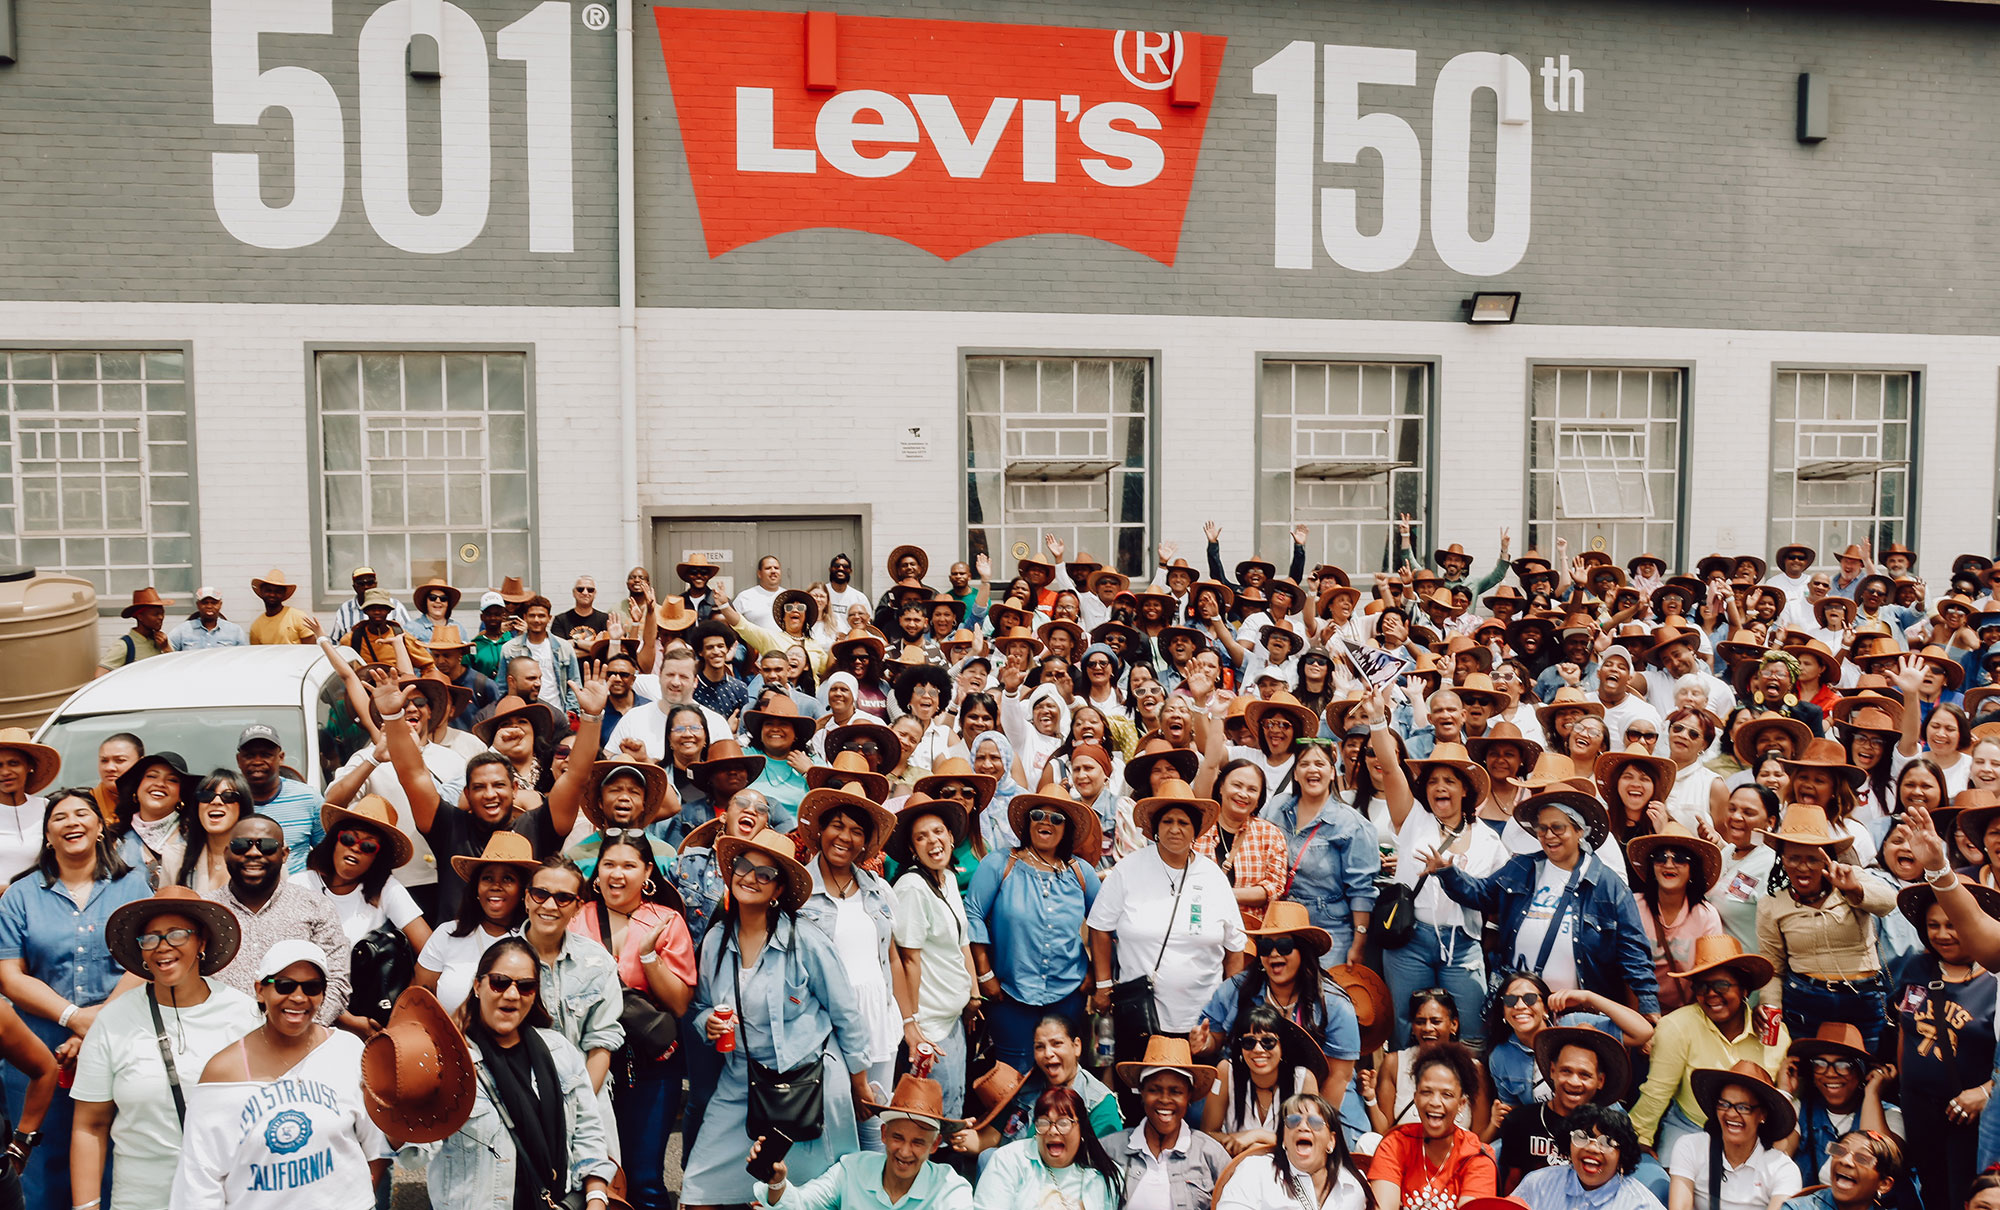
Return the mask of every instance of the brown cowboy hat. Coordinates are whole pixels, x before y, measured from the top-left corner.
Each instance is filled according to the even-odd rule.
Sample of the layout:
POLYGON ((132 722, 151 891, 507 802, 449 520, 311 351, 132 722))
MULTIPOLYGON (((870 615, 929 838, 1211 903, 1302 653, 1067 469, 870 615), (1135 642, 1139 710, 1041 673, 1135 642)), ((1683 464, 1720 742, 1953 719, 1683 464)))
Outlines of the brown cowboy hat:
POLYGON ((1473 759, 1464 745, 1454 742, 1438 743, 1428 758, 1407 760, 1412 788, 1418 790, 1420 804, 1422 800, 1420 790, 1433 767, 1454 769, 1472 784, 1472 792, 1463 805, 1469 815, 1490 793, 1490 779, 1486 770, 1473 759))
POLYGON ((1063 813, 1069 822, 1064 836, 1071 856, 1082 855, 1088 864, 1093 864, 1102 850, 1102 825, 1093 809, 1061 793, 1018 793, 1008 804, 1008 825, 1024 845, 1028 843, 1029 811, 1036 808, 1053 809, 1063 813))
POLYGON ((1824 670, 1821 680, 1823 684, 1829 684, 1838 679, 1844 663, 1843 657, 1829 648, 1826 643, 1816 637, 1796 637, 1796 631, 1787 635, 1780 648, 1796 658, 1809 654, 1821 663, 1824 670))
POLYGON ((1109 568, 1092 572, 1087 578, 1084 586, 1086 591, 1096 594, 1100 586, 1107 583, 1115 585, 1118 592, 1123 592, 1130 588, 1130 578, 1109 568))
POLYGON ((723 569, 709 558, 707 552, 694 552, 685 560, 677 564, 675 569, 676 575, 686 583, 692 584, 692 576, 704 573, 711 577, 721 573, 723 569))
POLYGON ((53 783, 58 777, 60 766, 60 755, 54 747, 34 742, 31 733, 22 727, 0 728, 0 750, 13 750, 29 761, 30 769, 24 791, 27 795, 35 795, 53 783))
POLYGON ((1700 639, 1699 633, 1692 629, 1671 625, 1666 625, 1658 628, 1653 632, 1650 643, 1640 655, 1641 662, 1648 665, 1660 665, 1664 657, 1672 647, 1683 644, 1692 645, 1698 652, 1700 639))
POLYGON ((361 1063, 362 1098, 369 1117, 390 1139, 418 1143, 436 1143, 456 1133, 470 1117, 477 1095, 474 1067, 467 1040, 430 991, 412 986, 400 996, 384 1027, 365 1043, 361 1063))
POLYGON ((1871 692, 1862 692, 1836 701, 1827 712, 1827 722, 1846 731, 1896 736, 1901 732, 1902 703, 1894 698, 1871 692))
MULTIPOLYGON (((1956 828, 1978 848, 1984 849, 1984 836, 1995 818, 2000 818, 2000 798, 1989 792, 1969 789, 1954 797, 1952 809, 1956 809, 1956 828)), ((1941 835, 1949 836, 1949 830, 1943 824, 1937 824, 1941 835)), ((1933 814, 1939 814, 1935 808, 1933 814)))
POLYGON ((1785 808, 1778 829, 1761 829, 1757 832, 1776 848, 1785 843, 1796 843, 1834 850, 1851 846, 1853 839, 1844 833, 1833 830, 1823 809, 1816 805, 1793 803, 1785 808))
POLYGON ((1857 791, 1866 779, 1866 774, 1852 763, 1845 749, 1837 740, 1814 738, 1809 741, 1796 757, 1780 762, 1789 776, 1803 769, 1817 769, 1834 773, 1843 778, 1857 791))
POLYGON ((1465 560, 1469 566, 1474 561, 1474 557, 1464 549, 1461 543, 1452 543, 1447 547, 1434 550, 1432 562, 1441 565, 1447 557, 1453 557, 1465 560))
POLYGON ((1565 754, 1543 751, 1525 776, 1508 778, 1510 785, 1537 793, 1549 790, 1573 790, 1588 794, 1595 794, 1595 784, 1590 776, 1577 772, 1572 761, 1565 754))
POLYGON ((1521 768, 1532 770, 1543 751, 1542 746, 1527 738, 1513 722, 1503 720, 1490 725, 1486 736, 1469 739, 1466 746, 1471 757, 1484 765, 1489 751, 1496 745, 1509 745, 1518 749, 1521 755, 1521 768))
POLYGON ((1947 692, 1957 689, 1964 676, 1964 668, 1959 662, 1948 655, 1943 647, 1933 644, 1911 654, 1920 659, 1945 678, 1945 688, 1947 692))
MULTIPOLYGON (((1927 911, 1937 898, 1936 890, 1923 881, 1898 891, 1897 908, 1916 928, 1919 939, 1927 943, 1927 911)), ((1959 885, 1971 892, 1982 911, 1989 916, 2000 918, 2000 891, 1974 883, 1967 879, 1959 879, 1959 885)))
POLYGON ((1191 1086, 1190 1100, 1198 1100, 1208 1094, 1214 1086, 1217 1070, 1215 1066, 1194 1063, 1187 1038, 1152 1035, 1148 1039, 1142 1059, 1117 1063, 1114 1068, 1117 1079, 1135 1092, 1139 1090, 1146 1073, 1160 1069, 1174 1070, 1188 1078, 1191 1086))
POLYGON ((1745 719, 1739 723, 1732 739, 1732 749, 1736 757, 1746 767, 1750 767, 1761 752, 1768 750, 1761 737, 1771 733, 1782 733, 1790 738, 1792 752, 1802 754, 1813 738, 1811 728, 1801 721, 1788 715, 1773 714, 1745 719))
POLYGON ((1059 631, 1070 634, 1072 642, 1072 653, 1079 658, 1086 645, 1086 637, 1082 628, 1075 623, 1065 620, 1053 620, 1040 627, 1037 634, 1046 651, 1052 633, 1059 631))
POLYGON ((1455 661, 1457 656, 1463 654, 1472 656, 1482 673, 1490 673, 1495 661, 1494 652, 1490 647, 1478 642, 1470 635, 1461 634, 1452 636, 1447 642, 1441 655, 1448 661, 1455 661))
POLYGON ((1537 1068, 1546 1081, 1556 1058, 1564 1048, 1574 1046, 1589 1050, 1596 1055, 1598 1067, 1606 1082, 1592 1100, 1599 1105, 1617 1105, 1630 1085, 1631 1073, 1630 1057, 1623 1043, 1604 1031, 1590 1027, 1550 1025, 1538 1032, 1534 1046, 1534 1057, 1537 1068))
POLYGON ((555 723, 550 709, 540 701, 530 702, 511 694, 496 703, 493 714, 473 725, 472 732, 483 742, 490 746, 497 731, 507 722, 516 718, 526 719, 534 730, 538 745, 555 723))
POLYGON ((359 797, 349 806, 343 807, 330 802, 322 805, 320 814, 323 830, 328 837, 335 836, 343 826, 359 826, 377 838, 382 847, 382 857, 391 869, 400 868, 414 857, 414 845, 400 829, 398 809, 383 797, 371 794, 359 797))
POLYGON ((1771 649, 1758 639, 1755 632, 1745 629, 1735 629, 1729 639, 1715 644, 1716 655, 1727 665, 1752 664, 1771 649))
POLYGON ((1476 672, 1467 676, 1465 681, 1451 689, 1464 701, 1482 702, 1497 710, 1505 706, 1506 695, 1495 688, 1490 676, 1483 672, 1476 672))
POLYGON ((433 720, 449 719, 471 704, 473 694, 471 688, 458 685, 431 667, 419 675, 398 678, 398 686, 405 689, 416 689, 427 699, 433 720))
POLYGON ((1628 560, 1626 566, 1628 573, 1635 578, 1639 577, 1638 566, 1649 562, 1657 567, 1662 575, 1668 570, 1668 562, 1659 556, 1649 553, 1643 553, 1628 560))
POLYGON ((672 633, 679 633, 692 629, 698 621, 698 613, 688 607, 684 599, 677 595, 660 600, 654 610, 654 623, 657 630, 672 633))
POLYGON ((1379 974, 1360 964, 1348 963, 1334 966, 1326 970, 1324 978, 1342 991, 1354 1006, 1361 1033, 1361 1054, 1366 1057, 1386 1043, 1393 1031, 1395 1020, 1395 1006, 1388 987, 1379 974))
POLYGON ((1669 819, 1657 833, 1635 838, 1627 845, 1627 863, 1637 879, 1637 871, 1645 869, 1656 849, 1677 848, 1688 851, 1694 858, 1701 885, 1706 891, 1712 891, 1719 880, 1722 870, 1722 856, 1719 847, 1695 834, 1677 821, 1669 819))
POLYGON ((600 829, 608 826, 600 805, 601 788, 613 778, 619 776, 635 776, 641 780, 644 804, 638 826, 643 827, 658 816, 665 805, 671 788, 670 776, 664 766, 621 758, 593 761, 581 807, 587 818, 600 829))
POLYGON ((1536 550, 1532 548, 1511 562, 1511 567, 1517 577, 1524 585, 1527 580, 1535 576, 1554 574, 1554 565, 1536 550))
POLYGON ((912 867, 917 864, 912 848, 912 834, 915 826, 924 816, 937 816, 952 834, 954 850, 966 837, 970 818, 964 807, 954 800, 933 798, 921 791, 913 791, 904 801, 894 816, 894 825, 882 850, 900 867, 912 867))
POLYGON ((1616 790, 1618 778, 1627 767, 1639 767, 1650 775, 1655 787, 1654 801, 1665 801, 1675 781, 1677 768, 1672 760, 1656 756, 1649 751, 1629 748, 1621 750, 1603 752, 1598 758, 1594 768, 1594 779, 1599 795, 1608 804, 1617 797, 1616 790))
POLYGON ((1609 821, 1604 805, 1593 793, 1565 788, 1548 790, 1533 794, 1514 809, 1514 819, 1533 834, 1540 811, 1552 807, 1567 808, 1582 816, 1586 826, 1584 848, 1592 853, 1601 847, 1610 834, 1609 821))
POLYGON ((1876 1065, 1858 1028, 1849 1023, 1828 1021, 1820 1024, 1813 1035, 1794 1039, 1787 1052, 1787 1058, 1808 1059, 1815 1057, 1848 1058, 1860 1061, 1866 1069, 1876 1065))
MULTIPOLYGON (((1332 699, 1327 705, 1324 715, 1328 729, 1336 737, 1344 736, 1348 727, 1348 719, 1354 709, 1367 701, 1367 696, 1357 691, 1351 695, 1332 699)), ((1237 702, 1244 701, 1238 697, 1237 702)))
MULTIPOLYGON (((422 645, 434 655, 450 652, 458 652, 469 651, 473 645, 456 624, 446 623, 435 626, 431 639, 422 645)), ((599 639, 599 643, 608 645, 608 639, 599 639)))
POLYGON ((1726 933, 1696 939, 1690 969, 1679 973, 1681 977, 1692 980, 1712 970, 1729 969, 1737 975, 1747 993, 1762 987, 1772 978, 1775 968, 1770 960, 1754 952, 1746 952, 1737 938, 1726 933))
POLYGON ((1492 612, 1504 605, 1519 608, 1526 608, 1529 599, 1516 586, 1503 584, 1479 600, 1480 604, 1492 612))
POLYGON ((139 609, 150 607, 169 607, 173 602, 172 598, 162 597, 153 587, 149 586, 133 592, 131 604, 121 611, 120 617, 128 619, 133 618, 139 609))
POLYGON ((809 766, 805 776, 809 792, 831 787, 852 787, 854 792, 878 803, 886 799, 890 786, 889 778, 885 774, 875 771, 867 757, 859 751, 841 751, 835 755, 830 764, 809 766))
POLYGON ((503 579, 503 583, 498 591, 504 602, 510 605, 522 605, 537 595, 532 589, 526 587, 520 576, 508 576, 503 579))
POLYGON ((1136 796, 1146 796, 1152 793, 1151 777, 1155 766, 1162 763, 1172 764, 1182 781, 1191 781, 1198 771, 1202 755, 1193 748, 1174 748, 1156 734, 1150 734, 1139 741, 1136 754, 1126 763, 1124 775, 1126 783, 1136 796))
POLYGON ((1333 601, 1345 597, 1352 603, 1358 603, 1363 595, 1360 590, 1346 584, 1330 583, 1325 586, 1320 593, 1315 608, 1315 615, 1322 619, 1328 617, 1333 601))
POLYGON ((1312 923, 1308 910, 1304 905, 1288 900, 1280 900, 1269 907, 1259 928, 1244 930, 1252 938, 1287 936, 1295 938, 1303 948, 1310 952, 1315 962, 1330 950, 1333 944, 1331 934, 1325 929, 1312 923))
POLYGON ((1179 808, 1191 813, 1196 838, 1203 835, 1213 826, 1220 812, 1219 804, 1211 799, 1197 798, 1188 782, 1176 779, 1168 781, 1150 796, 1138 799, 1132 810, 1133 823, 1143 835, 1157 840, 1156 821, 1159 814, 1170 808, 1179 808))
POLYGON ((960 757, 947 757, 938 761, 927 776, 919 778, 913 783, 912 794, 935 797, 945 783, 954 781, 968 783, 975 791, 975 809, 983 809, 990 801, 997 785, 997 779, 991 776, 976 773, 970 763, 960 757))
POLYGON ((457 608, 462 598, 462 591, 451 585, 442 577, 432 577, 415 586, 412 593, 412 603, 418 615, 422 616, 425 612, 425 598, 428 592, 435 589, 443 591, 449 599, 447 607, 448 614, 457 608))
POLYGON ((860 631, 850 631, 847 635, 831 645, 829 652, 835 666, 844 665, 856 653, 863 650, 870 652, 878 663, 886 659, 887 646, 884 640, 875 633, 860 631))
POLYGON ((733 867, 737 858, 752 850, 775 860, 783 876, 783 888, 780 903, 787 910, 796 912, 812 894, 812 876, 794 854, 798 851, 790 837, 768 828, 749 838, 728 834, 719 835, 713 845, 714 860, 726 883, 733 881, 733 867))
POLYGON ((1319 715, 1310 708, 1304 705, 1290 692, 1280 690, 1269 699, 1252 700, 1243 710, 1244 718, 1254 734, 1261 737, 1261 723, 1267 715, 1277 714, 1290 720, 1293 725, 1295 738, 1311 738, 1318 735, 1319 715))
POLYGON ((705 791, 714 777, 724 772, 737 769, 747 772, 749 779, 753 781, 760 776, 767 762, 763 755, 746 755, 736 739, 729 737, 711 742, 705 752, 704 759, 691 765, 689 772, 690 780, 705 791))
POLYGON ((943 1098, 941 1086, 937 1081, 905 1072, 899 1079, 889 1100, 884 1104, 865 1099, 861 1103, 874 1110, 878 1124, 905 1118, 940 1129, 948 1124, 955 1127, 970 1124, 961 1119, 949 1118, 942 1114, 943 1098))
POLYGON ((262 577, 253 577, 251 584, 254 592, 266 587, 281 587, 285 590, 280 600, 289 600, 298 589, 299 585, 289 580, 282 569, 274 568, 262 577))
POLYGON ((1004 1062, 996 1061, 988 1071, 969 1084, 966 1098, 968 1107, 976 1106, 981 1116, 972 1122, 973 1129, 983 1129, 1002 1113, 1026 1084, 1028 1077, 1004 1062))
POLYGON ((112 911, 104 927, 105 944, 120 967, 147 982, 154 977, 145 965, 137 939, 156 916, 172 913, 189 917, 201 925, 206 936, 199 963, 199 974, 211 975, 227 967, 237 954, 241 940, 241 927, 233 911, 222 904, 202 897, 188 887, 173 885, 162 888, 150 897, 125 904, 112 911))
POLYGON ((771 697, 764 708, 747 710, 743 716, 744 729, 752 738, 752 742, 761 746, 763 727, 773 725, 784 726, 793 731, 793 748, 802 748, 809 743, 816 730, 816 721, 801 714, 796 703, 787 694, 778 694, 771 697))
POLYGON ((904 556, 911 556, 918 562, 918 579, 927 576, 930 566, 929 556, 923 548, 912 544, 905 544, 894 547, 888 554, 885 565, 886 572, 893 578, 896 574, 896 566, 904 556))
POLYGON ((1582 689, 1574 686, 1565 686, 1557 690, 1547 704, 1536 707, 1536 714, 1546 732, 1553 731, 1553 720, 1558 712, 1568 710, 1580 710, 1593 717, 1603 718, 1604 708, 1601 703, 1588 697, 1582 689))
POLYGON ((1775 1087, 1768 1072, 1758 1064, 1743 1059, 1728 1069, 1707 1068, 1697 1069, 1688 1077, 1695 1100, 1706 1117, 1714 1118, 1715 1104, 1724 1088, 1732 1085, 1749 1089, 1756 1097, 1764 1110, 1765 1120, 1759 1130, 1759 1138, 1768 1146, 1789 1136, 1796 1127, 1796 1111, 1787 1097, 1775 1087))
POLYGON ((1833 608, 1841 608, 1845 610, 1850 623, 1857 614, 1856 602, 1851 598, 1829 594, 1811 605, 1815 616, 1823 630, 1831 628, 1827 615, 1833 608))
POLYGON ((801 800, 797 813, 797 833, 814 852, 818 850, 821 821, 828 810, 845 810, 858 817, 868 833, 867 847, 853 864, 864 865, 882 851, 896 825, 896 816, 864 794, 849 789, 857 783, 849 781, 839 788, 828 786, 809 790, 801 800))
MULTIPOLYGON (((877 723, 856 722, 832 728, 826 736, 825 749, 830 758, 851 750, 868 762, 873 771, 887 777, 902 760, 901 741, 889 727, 877 723), (873 755, 851 748, 855 744, 870 740, 874 742, 877 750, 873 755)), ((811 774, 808 770, 808 780, 810 785, 811 774)))
POLYGON ((451 866, 461 879, 469 884, 477 882, 479 868, 488 865, 502 865, 522 871, 524 884, 542 864, 535 855, 527 837, 510 831, 499 831, 489 837, 481 853, 475 856, 462 854, 451 857, 451 866))

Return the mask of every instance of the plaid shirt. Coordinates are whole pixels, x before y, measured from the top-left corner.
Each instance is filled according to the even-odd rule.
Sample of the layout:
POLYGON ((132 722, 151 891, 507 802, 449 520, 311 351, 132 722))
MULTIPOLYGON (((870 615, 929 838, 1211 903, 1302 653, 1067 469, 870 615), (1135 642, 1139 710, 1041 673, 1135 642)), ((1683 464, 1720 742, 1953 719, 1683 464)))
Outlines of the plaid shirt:
POLYGON ((1284 895, 1289 867, 1289 853, 1282 831, 1266 820, 1252 816, 1240 829, 1226 861, 1217 857, 1219 829, 1212 826, 1194 843, 1194 853, 1217 862, 1238 888, 1259 886, 1267 889, 1268 897, 1262 906, 1238 905, 1246 929, 1261 927, 1265 909, 1284 895))

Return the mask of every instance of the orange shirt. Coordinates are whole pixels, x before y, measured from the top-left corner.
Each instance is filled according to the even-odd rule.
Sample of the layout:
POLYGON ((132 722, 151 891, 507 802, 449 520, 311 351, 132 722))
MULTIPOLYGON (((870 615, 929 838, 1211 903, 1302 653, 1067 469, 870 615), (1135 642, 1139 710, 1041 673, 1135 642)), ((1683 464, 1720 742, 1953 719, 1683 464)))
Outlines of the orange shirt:
POLYGON ((1497 1196, 1497 1164, 1490 1149, 1469 1130, 1456 1128, 1451 1154, 1441 1168, 1432 1168, 1424 1154, 1423 1126, 1412 1122, 1388 1132, 1376 1150, 1369 1171, 1369 1180, 1393 1183, 1401 1189, 1403 1210, 1455 1210, 1465 1198, 1497 1196))

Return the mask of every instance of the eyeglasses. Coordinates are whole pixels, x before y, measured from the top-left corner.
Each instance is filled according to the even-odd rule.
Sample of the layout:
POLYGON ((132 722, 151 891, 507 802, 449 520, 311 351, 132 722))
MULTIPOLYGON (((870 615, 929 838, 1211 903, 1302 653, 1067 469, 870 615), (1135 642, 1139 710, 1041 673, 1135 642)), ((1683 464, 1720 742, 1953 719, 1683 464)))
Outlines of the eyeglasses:
POLYGON ((1259 1051, 1278 1051, 1282 1044, 1280 1039, 1272 1035, 1256 1035, 1244 1037, 1238 1040, 1237 1045, 1240 1053, 1249 1053, 1259 1051))
POLYGON ((783 872, 776 866, 759 865, 745 856, 738 856, 733 864, 733 873, 739 877, 750 877, 761 885, 769 886, 778 881, 783 872))
POLYGON ((1067 816, 1059 810, 1038 808, 1033 808, 1028 813, 1028 818, 1031 823, 1054 824, 1067 823, 1067 816))
POLYGON ((1872 1169, 1878 1165, 1878 1157, 1871 1146, 1860 1143, 1844 1147, 1840 1141, 1827 1144, 1826 1153, 1830 1159, 1847 1158, 1858 1165, 1872 1169))
POLYGON ((1810 1066, 1815 1073, 1830 1071, 1844 1075, 1859 1075, 1865 1068, 1865 1064, 1859 1060, 1848 1058, 1832 1058, 1820 1056, 1810 1058, 1810 1066))
POLYGON ((1570 1151, 1592 1150, 1601 1153, 1614 1153, 1619 1149, 1616 1141, 1595 1133, 1578 1130, 1570 1132, 1570 1151))
POLYGON ((1697 995, 1725 995, 1734 990, 1739 990, 1740 985, 1733 980, 1725 978, 1710 979, 1695 981, 1692 985, 1697 995))
POLYGON ((140 951, 149 952, 155 949, 163 942, 175 947, 183 945, 195 934, 194 930, 187 928, 173 928, 163 933, 151 932, 138 935, 135 939, 140 951))
POLYGON ((1295 1129, 1303 1125, 1311 1130, 1317 1131, 1327 1128, 1327 1122, 1325 1118, 1317 1113, 1309 1114, 1292 1113, 1286 1116, 1284 1120, 1285 1129, 1295 1129))
POLYGON ((1298 941, 1292 937, 1287 936, 1258 940, 1257 951, 1260 957, 1276 956, 1281 957, 1293 955, 1298 950, 1298 941))
POLYGON ((1035 1133, 1040 1136, 1058 1135, 1066 1133, 1076 1125, 1076 1118, 1049 1118, 1045 1117, 1035 1120, 1035 1133))
POLYGON ((503 994, 511 988, 517 991, 523 997, 533 997, 538 993, 539 979, 531 977, 527 978, 513 977, 490 971, 485 977, 488 986, 496 995, 503 994))
POLYGON ((450 598, 446 595, 441 593, 431 593, 426 596, 426 602, 448 602, 450 598))
POLYGON ((1666 849, 1656 852, 1651 859, 1653 865, 1693 866, 1693 856, 1681 850, 1666 849))
POLYGON ((242 796, 232 790, 219 790, 209 794, 204 801, 213 802, 219 802, 229 805, 240 805, 243 800, 242 796))
POLYGON ((276 854, 283 846, 283 841, 277 838, 263 837, 236 837, 229 841, 229 852, 236 855, 245 855, 254 849, 261 854, 268 857, 276 854))
POLYGON ((1538 824, 1529 830, 1539 836, 1549 838, 1560 838, 1568 835, 1576 830, 1569 822, 1557 822, 1548 824, 1538 824))
POLYGON ((629 680, 636 678, 636 672, 628 670, 618 669, 608 669, 606 672, 607 679, 624 679, 629 680))
MULTIPOLYGON (((573 589, 573 593, 585 595, 593 595, 596 591, 595 587, 579 586, 573 589)), ((443 598, 433 598, 437 600, 443 598)))
POLYGON ((706 729, 705 724, 683 724, 670 727, 670 734, 676 734, 705 733, 706 729))
POLYGON ((1671 734, 1691 738, 1702 738, 1703 732, 1699 727, 1683 724, 1671 724, 1669 730, 1671 734))
POLYGON ((580 902, 582 897, 574 893, 550 890, 545 888, 531 886, 526 893, 534 903, 543 904, 553 901, 559 909, 566 909, 580 902))
POLYGON ((1756 1102, 1745 1102, 1718 1100, 1716 1104, 1716 1110, 1719 1115, 1740 1119, 1745 1118, 1753 1113, 1762 1111, 1762 1105, 1756 1102))
POLYGON ((1532 1007, 1543 1003, 1543 996, 1537 992, 1502 994, 1501 999, 1503 1007, 1532 1007))
POLYGON ((352 831, 341 831, 336 838, 338 844, 355 849, 361 853, 371 855, 379 852, 380 844, 374 837, 352 831))
POLYGON ((327 987, 327 981, 324 977, 299 980, 277 976, 272 976, 262 981, 265 985, 273 988, 279 995, 288 997, 298 992, 302 992, 309 997, 323 996, 327 987))

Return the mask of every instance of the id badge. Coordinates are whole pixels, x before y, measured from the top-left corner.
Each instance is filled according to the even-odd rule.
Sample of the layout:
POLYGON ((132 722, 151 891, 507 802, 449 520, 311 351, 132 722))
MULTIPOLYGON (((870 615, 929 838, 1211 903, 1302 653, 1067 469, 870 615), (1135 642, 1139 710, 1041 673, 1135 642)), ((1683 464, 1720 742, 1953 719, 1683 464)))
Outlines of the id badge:
POLYGON ((1756 898, 1756 879, 1746 871, 1738 871, 1732 878, 1726 892, 1731 899, 1740 902, 1753 902, 1756 898))

